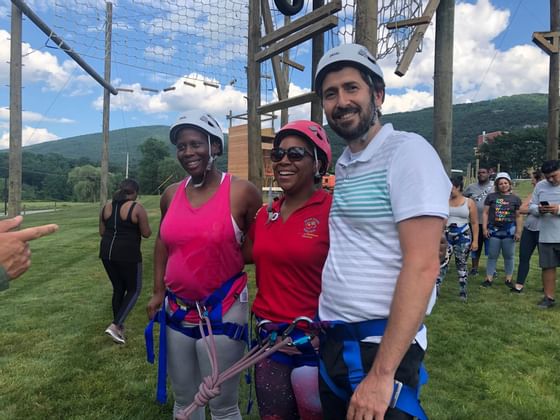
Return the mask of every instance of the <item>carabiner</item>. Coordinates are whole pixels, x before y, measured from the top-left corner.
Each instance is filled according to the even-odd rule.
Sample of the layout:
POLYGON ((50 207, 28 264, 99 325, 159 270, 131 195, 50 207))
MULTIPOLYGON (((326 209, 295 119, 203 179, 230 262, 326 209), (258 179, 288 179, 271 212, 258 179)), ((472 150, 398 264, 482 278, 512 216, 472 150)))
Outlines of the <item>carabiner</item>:
POLYGON ((307 323, 309 325, 307 326, 312 326, 313 322, 311 319, 305 316, 300 316, 296 318, 292 321, 292 322, 284 331, 282 335, 282 339, 284 339, 290 335, 297 326, 298 323, 303 322, 307 323))

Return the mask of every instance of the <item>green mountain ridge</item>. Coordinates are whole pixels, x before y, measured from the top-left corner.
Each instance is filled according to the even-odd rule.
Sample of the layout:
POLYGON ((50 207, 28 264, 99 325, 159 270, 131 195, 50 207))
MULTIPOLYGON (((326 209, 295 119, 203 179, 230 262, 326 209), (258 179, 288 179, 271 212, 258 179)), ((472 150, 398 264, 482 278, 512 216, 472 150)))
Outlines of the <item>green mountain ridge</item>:
MULTIPOLYGON (((547 125, 548 111, 548 96, 544 94, 521 94, 466 104, 453 105, 453 134, 452 153, 453 167, 463 169, 474 158, 473 149, 476 145, 477 136, 483 132, 502 131, 512 131, 529 127, 542 127, 547 125)), ((170 152, 174 154, 173 146, 168 142, 168 126, 156 125, 134 127, 110 131, 109 148, 110 164, 124 168, 126 161, 126 155, 128 151, 131 166, 140 161, 141 156, 138 147, 150 137, 162 140, 169 144, 170 152)), ((68 158, 78 159, 85 156, 96 163, 101 159, 102 133, 93 133, 24 147, 25 151, 40 154, 56 153, 68 158)), ((433 129, 433 107, 420 110, 383 115, 382 123, 392 123, 396 130, 416 132, 431 142, 433 129)), ((345 146, 344 142, 326 126, 333 148, 333 159, 337 158, 345 146)), ((219 161, 223 167, 227 161, 227 153, 219 161)))

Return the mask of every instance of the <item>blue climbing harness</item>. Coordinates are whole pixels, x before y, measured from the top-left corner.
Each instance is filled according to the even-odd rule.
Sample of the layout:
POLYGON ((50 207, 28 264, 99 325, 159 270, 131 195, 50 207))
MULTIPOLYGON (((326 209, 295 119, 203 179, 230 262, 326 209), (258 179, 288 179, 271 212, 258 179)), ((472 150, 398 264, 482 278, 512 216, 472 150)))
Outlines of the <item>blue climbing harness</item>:
MULTIPOLYGON (((167 399, 166 387, 167 371, 166 330, 167 326, 192 338, 197 339, 202 338, 199 326, 185 327, 182 323, 189 312, 193 310, 200 311, 203 307, 208 313, 214 335, 225 335, 234 340, 248 341, 248 325, 222 321, 222 301, 228 294, 236 280, 245 273, 241 272, 226 281, 223 285, 202 301, 190 301, 177 297, 172 291, 166 290, 166 298, 162 307, 148 324, 145 330, 145 338, 147 357, 147 362, 154 364, 154 350, 153 329, 155 321, 160 323, 157 391, 157 401, 164 404, 167 399), (178 307, 172 314, 166 311, 166 302, 176 302, 178 307)), ((208 328, 204 326, 204 334, 208 335, 208 328)))
POLYGON ((273 353, 269 356, 270 359, 282 364, 288 365, 294 368, 305 366, 310 366, 315 367, 319 365, 318 355, 310 341, 314 336, 297 327, 299 322, 305 322, 309 327, 313 327, 313 321, 306 317, 298 317, 291 323, 274 323, 268 320, 257 318, 256 332, 258 343, 261 347, 266 339, 273 345, 278 337, 283 339, 289 336, 293 341, 293 346, 297 348, 301 354, 289 355, 280 351, 273 353))
POLYGON ((458 225, 453 223, 447 227, 445 232, 448 243, 452 245, 457 245, 465 243, 470 243, 471 241, 470 234, 469 236, 470 229, 468 224, 458 225))
POLYGON ((500 239, 514 238, 516 227, 515 223, 511 222, 510 223, 499 225, 488 225, 488 230, 491 236, 500 239))
MULTIPOLYGON (((343 342, 343 359, 348 371, 348 379, 351 389, 342 388, 334 383, 329 376, 323 361, 319 360, 319 369, 321 377, 334 394, 344 401, 348 402, 356 388, 365 376, 361 358, 360 341, 370 336, 383 336, 387 322, 387 318, 353 323, 338 321, 326 322, 327 334, 335 340, 343 342)), ((422 362, 419 369, 419 384, 414 388, 395 380, 390 408, 396 408, 421 420, 427 420, 427 416, 420 404, 419 398, 421 386, 427 383, 428 375, 422 362)))

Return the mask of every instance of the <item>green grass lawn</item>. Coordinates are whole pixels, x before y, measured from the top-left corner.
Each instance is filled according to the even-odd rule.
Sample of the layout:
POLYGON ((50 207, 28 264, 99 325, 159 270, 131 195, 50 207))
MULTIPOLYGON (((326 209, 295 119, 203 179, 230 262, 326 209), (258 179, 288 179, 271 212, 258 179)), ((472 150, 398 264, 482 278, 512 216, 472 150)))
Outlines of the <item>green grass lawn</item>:
MULTIPOLYGON (((145 307, 151 292, 151 256, 154 238, 143 242, 144 264, 144 287, 138 303, 127 321, 127 345, 117 346, 102 332, 111 321, 111 285, 98 258, 97 205, 60 206, 60 211, 26 215, 25 226, 54 222, 60 225, 60 232, 32 243, 33 265, 23 277, 11 283, 10 289, 0 294, 0 419, 144 419, 171 418, 171 403, 161 406, 155 402, 156 367, 145 362, 143 331, 146 322, 145 307)), ((457 284, 453 266, 443 285, 440 298, 428 320, 430 343, 426 361, 431 380, 423 390, 423 403, 431 419, 560 419, 560 380, 557 373, 560 360, 560 307, 545 311, 537 309, 536 304, 541 296, 540 276, 535 255, 524 295, 513 295, 503 284, 503 263, 498 264, 498 282, 490 289, 479 288, 482 275, 469 280, 469 300, 466 304, 459 301, 457 284)), ((158 197, 144 197, 142 201, 148 209, 152 227, 155 233, 159 220, 158 197)), ((522 197, 529 189, 522 185, 517 189, 522 197)), ((258 418, 255 406, 249 420, 258 418)))

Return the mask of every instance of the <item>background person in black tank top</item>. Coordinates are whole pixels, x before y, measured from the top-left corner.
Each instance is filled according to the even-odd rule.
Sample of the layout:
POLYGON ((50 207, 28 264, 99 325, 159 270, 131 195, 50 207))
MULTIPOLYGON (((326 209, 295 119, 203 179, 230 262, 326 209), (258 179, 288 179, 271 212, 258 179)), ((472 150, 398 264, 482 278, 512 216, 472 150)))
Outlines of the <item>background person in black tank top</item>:
POLYGON ((105 331, 115 342, 121 344, 125 344, 124 329, 124 321, 134 306, 140 293, 142 284, 142 257, 140 248, 141 236, 148 238, 151 234, 146 211, 141 204, 136 202, 139 189, 138 183, 131 179, 125 179, 114 194, 112 202, 105 205, 100 213, 99 230, 101 237, 99 256, 102 261, 113 287, 112 303, 113 315, 113 321, 105 331))

